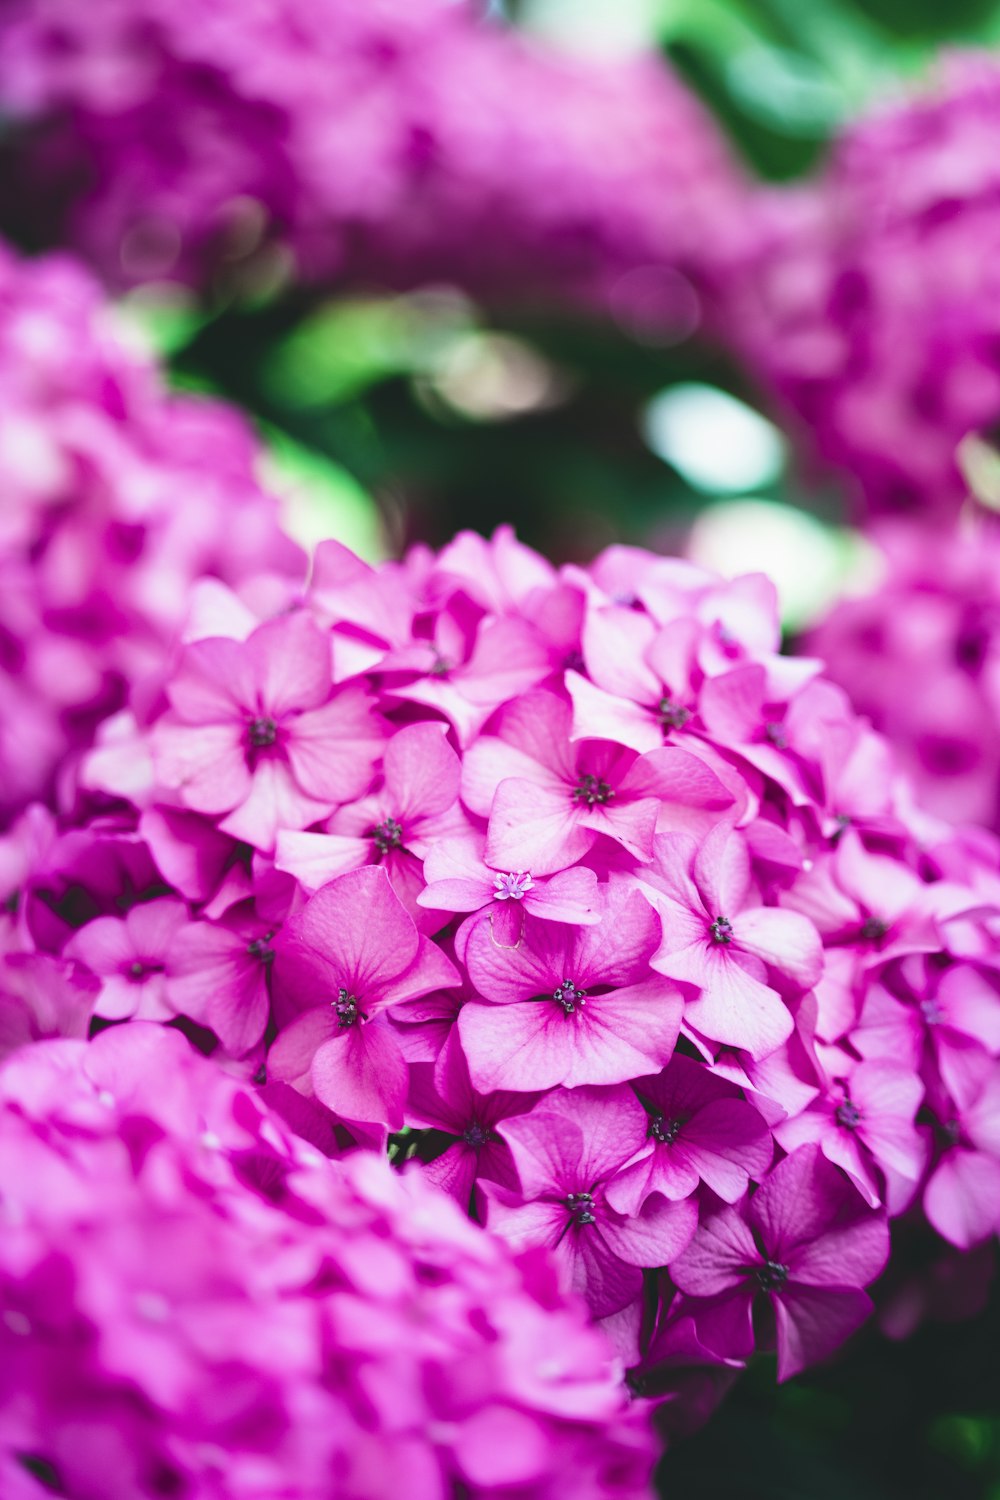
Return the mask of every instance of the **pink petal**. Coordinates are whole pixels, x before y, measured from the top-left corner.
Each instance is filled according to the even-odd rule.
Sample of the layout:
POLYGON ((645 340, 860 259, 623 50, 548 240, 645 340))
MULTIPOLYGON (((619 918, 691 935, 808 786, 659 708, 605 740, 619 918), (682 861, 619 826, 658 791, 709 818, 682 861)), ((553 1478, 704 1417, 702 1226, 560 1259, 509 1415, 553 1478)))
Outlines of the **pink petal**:
POLYGON ((778 1380, 784 1382, 807 1367, 829 1357, 866 1321, 872 1310, 872 1303, 866 1294, 854 1287, 804 1287, 790 1286, 771 1298, 776 1320, 778 1352, 778 1380))
POLYGON ((391 1131, 401 1128, 407 1088, 407 1066, 396 1039, 383 1017, 346 1028, 343 1038, 334 1037, 319 1048, 313 1059, 311 1077, 316 1098, 348 1122, 387 1124, 391 1131))

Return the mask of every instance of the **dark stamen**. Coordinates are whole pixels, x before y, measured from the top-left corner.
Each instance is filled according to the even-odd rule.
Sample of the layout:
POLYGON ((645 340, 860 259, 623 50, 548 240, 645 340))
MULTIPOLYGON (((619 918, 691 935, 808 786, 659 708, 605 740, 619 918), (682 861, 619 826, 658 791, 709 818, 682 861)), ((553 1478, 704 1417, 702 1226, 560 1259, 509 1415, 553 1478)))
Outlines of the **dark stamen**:
POLYGON ((253 939, 248 943, 247 950, 248 955, 265 965, 269 965, 274 960, 274 952, 270 945, 275 935, 274 931, 269 931, 262 938, 253 939))
POLYGON ((850 1099, 845 1099, 838 1107, 835 1112, 835 1119, 838 1124, 849 1129, 854 1129, 861 1123, 862 1115, 858 1107, 850 1099))
POLYGON ((666 1120, 662 1114, 658 1113, 651 1116, 648 1128, 648 1136, 661 1144, 672 1144, 677 1138, 683 1123, 681 1118, 666 1120))
POLYGON ((356 997, 348 992, 345 988, 339 988, 336 1000, 330 1002, 338 1018, 338 1028, 345 1029, 353 1026, 359 1021, 367 1020, 367 1014, 358 1009, 356 997))
POLYGON ((573 801, 592 807, 597 804, 604 805, 614 797, 614 791, 605 780, 589 774, 582 774, 572 794, 573 801))
POLYGON ((388 817, 381 823, 372 827, 368 835, 373 841, 378 852, 383 855, 402 846, 403 832, 401 824, 394 818, 388 817))
POLYGON ((877 942, 886 936, 890 925, 879 917, 871 916, 865 920, 860 929, 860 937, 865 941, 877 942))
POLYGON ((784 1264, 769 1260, 757 1269, 756 1276, 761 1289, 770 1292, 780 1290, 788 1279, 788 1267, 784 1264))
POLYGON ((766 738, 776 749, 783 750, 787 748, 788 741, 784 726, 779 722, 769 721, 764 724, 764 734, 766 738))
POLYGON ((659 701, 656 712, 664 729, 674 729, 678 730, 684 727, 691 717, 691 711, 674 701, 668 696, 663 696, 659 701))
POLYGON ((711 923, 710 932, 714 943, 727 945, 731 943, 735 934, 731 923, 727 918, 719 916, 711 923))
POLYGON ((565 1202, 575 1223, 582 1226, 589 1225, 596 1223, 596 1218, 593 1212, 593 1196, 590 1192, 570 1193, 565 1202))
POLYGON ((578 1005, 582 1007, 586 1004, 584 996, 586 992, 576 987, 574 980, 566 978, 554 991, 552 997, 562 1008, 566 1016, 574 1014, 578 1005))
POLYGON ((480 1149, 488 1143, 491 1133, 487 1127, 477 1122, 472 1122, 464 1132, 463 1139, 468 1145, 476 1149, 480 1149))
POLYGON ((248 725, 247 734, 250 745, 255 749, 264 749, 273 746, 277 738, 277 725, 274 719, 262 716, 254 719, 248 725))

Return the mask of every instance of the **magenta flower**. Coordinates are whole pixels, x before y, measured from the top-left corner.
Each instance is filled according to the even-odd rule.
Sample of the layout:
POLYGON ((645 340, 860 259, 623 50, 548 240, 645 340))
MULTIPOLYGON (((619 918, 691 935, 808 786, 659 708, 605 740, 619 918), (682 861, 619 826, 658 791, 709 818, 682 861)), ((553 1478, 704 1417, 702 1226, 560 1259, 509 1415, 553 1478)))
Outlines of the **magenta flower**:
POLYGON ((653 1193, 675 1202, 690 1196, 702 1181, 721 1199, 734 1204, 746 1193, 750 1179, 763 1180, 774 1154, 769 1130, 759 1113, 742 1099, 738 1089, 678 1052, 660 1075, 636 1080, 632 1086, 647 1112, 647 1139, 644 1151, 608 1185, 608 1200, 619 1213, 636 1214, 653 1193))
POLYGON ((525 869, 541 875, 563 869, 584 858, 604 834, 640 862, 651 859, 653 837, 659 820, 671 824, 671 812, 679 807, 681 827, 694 817, 703 826, 732 803, 732 797, 710 770, 694 757, 673 749, 640 756, 606 739, 570 743, 571 711, 565 702, 551 693, 530 694, 507 707, 499 718, 497 737, 483 736, 468 752, 463 765, 462 798, 473 812, 489 818, 486 853, 488 862, 496 868, 525 869))
POLYGON ((270 853, 279 827, 300 828, 327 815, 334 805, 354 800, 369 786, 385 738, 368 695, 359 683, 331 692, 330 642, 303 613, 265 622, 245 642, 222 638, 201 640, 185 648, 179 670, 167 687, 172 711, 158 723, 152 740, 157 773, 165 786, 178 792, 187 808, 220 818, 221 829, 270 853))
POLYGON ((423 866, 427 885, 418 897, 418 905, 447 912, 475 912, 488 908, 492 935, 500 947, 513 946, 521 939, 525 916, 572 925, 587 925, 600 921, 597 875, 590 869, 579 865, 547 877, 535 877, 530 870, 493 870, 485 861, 486 837, 471 828, 461 837, 442 840, 429 849, 423 866))
POLYGON ((139 1023, 109 1030, 91 1042, 45 1042, 11 1056, 0 1071, 0 1193, 8 1222, 0 1246, 5 1361, 0 1388, 0 1483, 11 1498, 49 1487, 68 1495, 176 1493, 311 1500, 330 1492, 366 1500, 392 1500, 404 1492, 426 1500, 457 1492, 482 1500, 504 1491, 557 1500, 571 1471, 581 1493, 596 1500, 642 1500, 655 1452, 646 1420, 624 1393, 619 1366, 578 1300, 559 1291, 556 1264, 541 1250, 520 1254, 473 1224, 417 1173, 401 1177, 369 1152, 334 1161, 296 1136, 258 1094, 194 1053, 179 1034, 139 1023))
POLYGON ((600 925, 582 927, 531 921, 519 946, 513 949, 498 947, 488 921, 477 920, 469 937, 464 959, 478 999, 463 1006, 457 1027, 475 1086, 486 1091, 499 1088, 523 1091, 619 1082, 661 1066, 672 1054, 680 1023, 682 1003, 678 989, 651 972, 649 962, 660 941, 660 921, 640 893, 623 883, 603 888, 600 925))
POLYGON ((819 977, 822 963, 821 941, 811 923, 797 914, 752 904, 750 863, 742 835, 720 825, 698 846, 689 836, 669 834, 657 838, 654 862, 639 873, 663 919, 663 942, 653 961, 656 970, 696 988, 697 997, 685 1005, 685 1023, 707 1039, 743 1049, 759 1060, 775 1050, 790 1036, 794 1021, 774 982, 794 993, 807 989, 819 977))
POLYGON ((398 731, 386 744, 383 765, 383 785, 377 792, 342 807, 327 820, 324 833, 282 831, 277 837, 276 866, 294 875, 309 893, 346 871, 374 862, 383 866, 398 897, 422 930, 435 931, 444 920, 417 902, 425 887, 422 860, 438 840, 465 828, 468 823, 457 805, 461 765, 446 739, 446 725, 429 723, 410 725, 398 731))
POLYGON ((170 897, 136 904, 121 918, 100 915, 80 929, 63 948, 66 956, 80 961, 101 980, 101 988, 95 1004, 96 1013, 106 1020, 119 1020, 133 1016, 139 1019, 168 1020, 177 1013, 172 990, 177 943, 190 918, 185 904, 170 897))
POLYGON ((1000 1075, 994 1062, 976 1051, 954 1079, 952 1099, 935 1090, 936 1132, 939 1154, 924 1191, 924 1209, 932 1225, 946 1240, 964 1250, 976 1245, 1000 1229, 1000 1075))
POLYGON ((172 956, 171 999, 178 1012, 214 1031, 230 1057, 243 1057, 262 1039, 269 1016, 269 978, 278 928, 243 904, 234 907, 218 920, 191 921, 178 933, 172 956))
POLYGON ((412 1063, 406 1115, 408 1124, 427 1127, 450 1137, 442 1152, 421 1166, 420 1171, 467 1209, 478 1180, 496 1182, 515 1190, 519 1182, 510 1149, 499 1130, 506 1119, 526 1112, 537 1101, 538 1095, 500 1091, 484 1095, 476 1093, 456 1034, 452 1031, 435 1063, 412 1063))
POLYGON ((491 1184, 485 1187, 488 1226, 520 1249, 543 1244, 552 1250, 563 1271, 566 1283, 584 1294, 595 1317, 605 1317, 627 1307, 639 1297, 642 1285, 641 1267, 670 1264, 690 1240, 698 1219, 692 1199, 674 1203, 661 1199, 651 1201, 641 1213, 628 1217, 614 1211, 607 1199, 608 1185, 644 1144, 647 1118, 629 1089, 599 1090, 587 1088, 569 1094, 559 1093, 504 1126, 504 1133, 513 1153, 520 1182, 520 1194, 491 1184))
MULTIPOLYGON (((704 1304, 707 1326, 722 1305, 729 1325, 727 1353, 753 1347, 751 1313, 756 1297, 766 1295, 773 1311, 777 1339, 779 1380, 785 1380, 832 1353, 867 1318, 873 1304, 863 1289, 880 1273, 888 1257, 889 1239, 884 1215, 871 1211, 848 1180, 813 1146, 803 1146, 785 1159, 741 1209, 727 1207, 703 1221, 687 1249, 671 1264, 671 1275, 682 1292, 693 1299, 712 1299, 704 1304)), ((697 1302, 691 1306, 697 1322, 703 1313, 697 1302)))
POLYGON ((796 1117, 775 1127, 775 1136, 781 1146, 789 1153, 805 1143, 817 1141, 826 1158, 844 1169, 872 1207, 877 1207, 884 1196, 875 1167, 891 1179, 900 1177, 914 1192, 924 1164, 925 1151, 913 1121, 925 1093, 919 1077, 904 1063, 891 1059, 854 1063, 844 1055, 839 1065, 828 1061, 827 1069, 836 1079, 826 1095, 796 1117))
POLYGON ((280 1015, 286 1019, 268 1055, 268 1078, 294 1084, 301 1092, 314 1095, 347 1122, 388 1124, 393 1130, 402 1126, 407 1086, 407 1064, 386 1014, 391 1006, 458 983, 457 971, 441 951, 420 934, 393 891, 383 868, 366 867, 345 874, 321 889, 284 928, 277 943, 275 973, 280 995, 280 1015))
POLYGON ((0 1059, 22 1046, 52 1037, 84 1038, 87 1034, 100 984, 97 979, 79 964, 54 959, 48 955, 32 953, 10 953, 0 960, 0 1059))

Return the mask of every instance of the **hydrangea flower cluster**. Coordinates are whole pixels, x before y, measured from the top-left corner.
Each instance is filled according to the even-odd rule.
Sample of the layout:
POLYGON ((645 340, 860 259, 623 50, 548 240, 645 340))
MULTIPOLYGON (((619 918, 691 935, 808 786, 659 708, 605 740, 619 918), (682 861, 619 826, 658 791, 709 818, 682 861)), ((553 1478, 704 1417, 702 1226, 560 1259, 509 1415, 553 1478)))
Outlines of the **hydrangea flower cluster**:
POLYGON ((810 634, 805 646, 825 659, 831 676, 849 693, 853 701, 892 742, 895 753, 917 789, 921 806, 942 818, 1000 829, 1000 539, 996 519, 984 512, 968 515, 968 528, 936 528, 898 522, 877 532, 885 567, 877 589, 842 600, 810 634))
MULTIPOLYGON (((83 252, 114 286, 167 279, 195 284, 238 282, 241 271, 278 251, 281 267, 313 282, 456 280, 474 292, 562 297, 568 291, 606 304, 624 318, 688 333, 698 320, 698 296, 682 272, 699 269, 724 232, 723 208, 741 188, 740 178, 708 116, 658 59, 596 62, 572 57, 484 22, 478 5, 430 0, 216 0, 194 6, 169 0, 9 0, 0 19, 0 99, 5 117, 22 125, 9 166, 28 175, 52 222, 40 227, 83 252)), ((16 215, 26 204, 8 192, 5 211, 16 215)))
POLYGON ((409 1175, 425 1174, 518 1251, 547 1247, 629 1364, 635 1388, 673 1396, 678 1411, 704 1410, 755 1349, 777 1347, 780 1379, 832 1353, 865 1319, 889 1250, 888 1220, 906 1216, 964 1252, 993 1236, 1000 1202, 1000 1008, 998 847, 988 834, 962 834, 915 811, 886 746, 812 660, 781 656, 774 589, 760 574, 726 583, 684 562, 614 546, 587 568, 553 568, 503 529, 490 541, 465 533, 436 556, 422 549, 375 570, 332 541, 318 548, 308 583, 200 590, 161 701, 136 703, 108 722, 79 767, 71 817, 29 809, 0 847, 6 905, 3 1034, 23 1040, 142 1019, 184 1030, 227 1069, 278 1094, 277 1107, 312 1138, 389 1151, 409 1175))
POLYGON ((151 1496, 371 1500, 557 1496, 571 1471, 575 1495, 639 1500, 646 1492, 654 1445, 643 1411, 629 1405, 616 1362, 577 1299, 564 1297, 547 1256, 516 1251, 472 1225, 446 1197, 417 1176, 402 1177, 370 1152, 337 1161, 293 1134, 255 1089, 228 1077, 175 1032, 142 1023, 108 1030, 91 1042, 51 1041, 13 1055, 0 1069, 0 1341, 0 1486, 8 1500, 33 1500, 50 1491, 79 1500, 147 1500, 151 1496))
POLYGON ((797 427, 805 450, 838 469, 852 489, 859 514, 922 512, 952 519, 966 493, 954 453, 967 433, 992 429, 1000 417, 1000 365, 998 161, 995 145, 1000 106, 1000 67, 995 56, 967 53, 945 58, 934 86, 920 95, 892 102, 845 131, 822 178, 800 189, 757 196, 750 209, 756 250, 726 284, 733 297, 730 326, 756 372, 797 427))
POLYGON ((56 771, 73 749, 88 743, 96 722, 125 703, 131 689, 151 692, 185 613, 193 580, 212 575, 233 585, 263 569, 289 573, 302 570, 303 556, 279 529, 275 501, 262 492, 254 475, 258 447, 236 412, 206 399, 168 394, 149 356, 117 322, 89 275, 66 257, 24 263, 0 246, 0 384, 4 412, 0 449, 3 513, 0 522, 0 826, 31 797, 49 796, 56 771))

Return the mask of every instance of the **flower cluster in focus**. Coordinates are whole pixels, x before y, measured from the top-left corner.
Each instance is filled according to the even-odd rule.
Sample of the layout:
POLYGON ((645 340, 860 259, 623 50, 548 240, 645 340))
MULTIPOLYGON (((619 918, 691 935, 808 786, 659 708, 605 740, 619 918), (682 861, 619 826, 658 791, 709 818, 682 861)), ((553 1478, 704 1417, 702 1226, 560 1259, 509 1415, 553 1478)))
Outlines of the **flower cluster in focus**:
POLYGON ((436 556, 421 548, 375 570, 332 541, 319 546, 308 583, 199 588, 161 700, 134 704, 109 721, 79 765, 72 817, 29 808, 2 845, 8 908, 4 1031, 14 1042, 143 1019, 184 1030, 228 1070, 280 1092, 279 1108, 313 1138, 390 1152, 408 1175, 426 1174, 517 1250, 548 1248, 631 1368, 633 1384, 701 1410, 757 1349, 776 1346, 781 1379, 830 1354, 864 1321, 889 1251, 889 1219, 926 1222, 951 1246, 968 1251, 994 1234, 1000 1197, 997 847, 915 812, 886 747, 812 661, 781 656, 774 589, 758 574, 726 583, 686 563, 615 546, 589 567, 554 568, 502 530, 490 541, 465 533, 436 556))
POLYGON ((516 1253, 470 1224, 438 1191, 365 1152, 341 1162, 295 1136, 252 1088, 229 1079, 174 1032, 138 1025, 107 1031, 90 1044, 58 1040, 18 1053, 0 1069, 0 1341, 0 1484, 9 1500, 55 1492, 81 1500, 144 1500, 153 1495, 213 1500, 280 1495, 292 1500, 349 1500, 548 1497, 563 1493, 566 1471, 585 1500, 642 1497, 652 1461, 652 1440, 639 1408, 629 1409, 614 1361, 577 1302, 561 1296, 551 1264, 538 1253, 516 1253))

